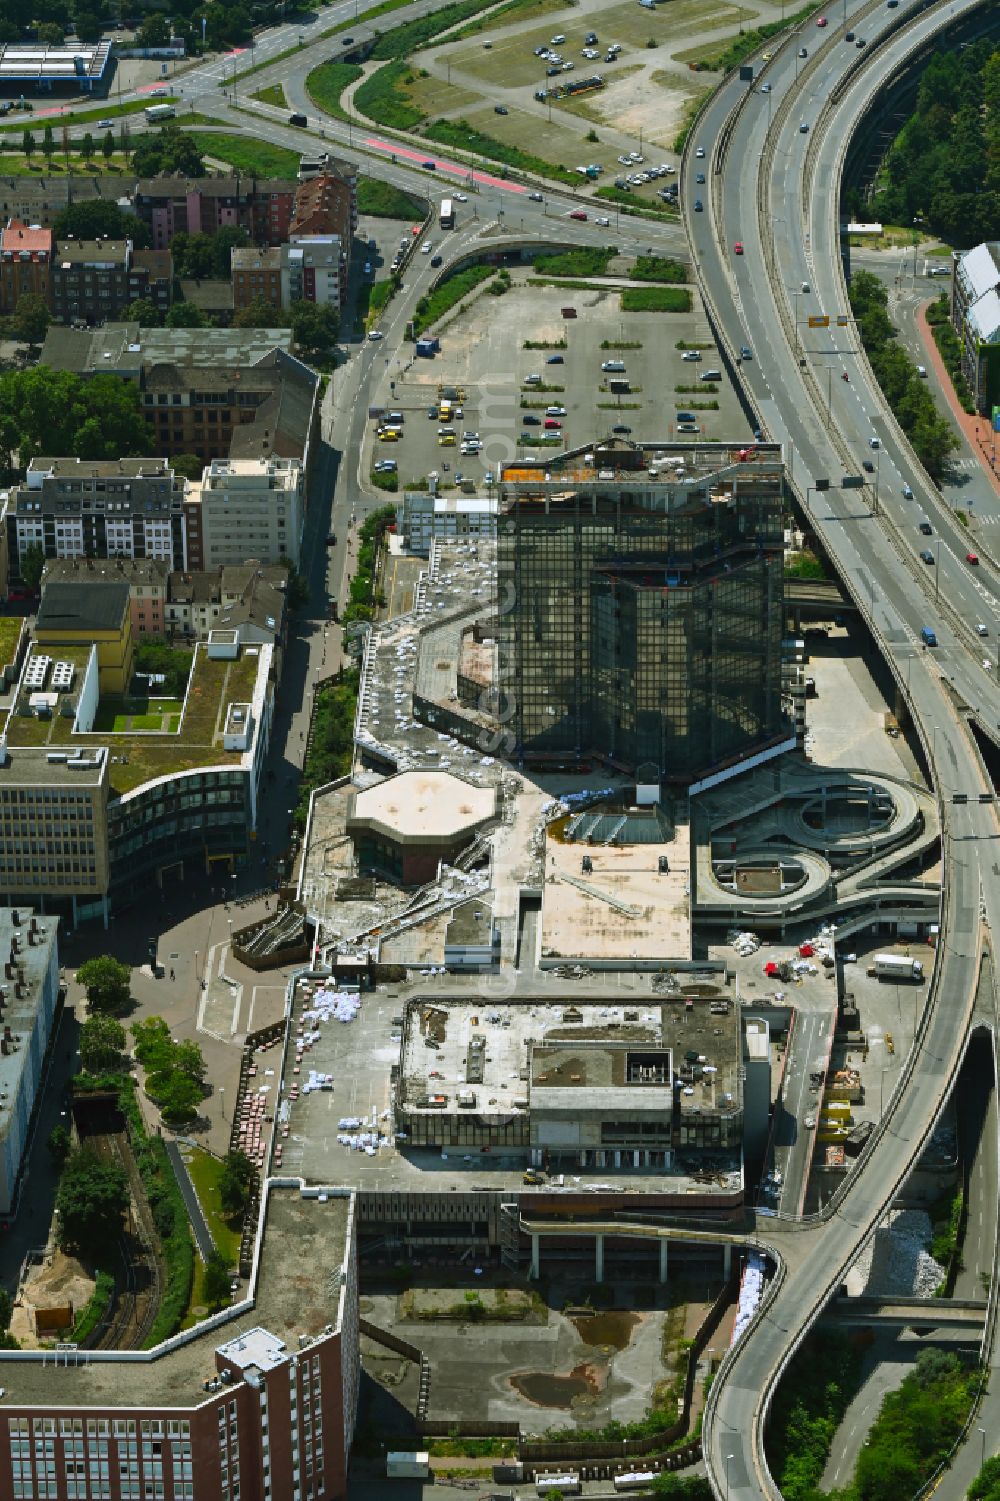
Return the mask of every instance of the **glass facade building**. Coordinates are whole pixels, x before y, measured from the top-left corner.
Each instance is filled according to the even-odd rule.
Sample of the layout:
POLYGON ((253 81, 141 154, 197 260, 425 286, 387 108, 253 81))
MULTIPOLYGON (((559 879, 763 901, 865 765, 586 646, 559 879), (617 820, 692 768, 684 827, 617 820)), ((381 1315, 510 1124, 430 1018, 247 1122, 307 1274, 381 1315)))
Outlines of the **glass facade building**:
POLYGON ((575 455, 536 471, 513 465, 502 475, 498 546, 502 713, 512 733, 515 761, 567 765, 598 759, 626 771, 651 762, 665 781, 686 784, 786 740, 790 733, 781 705, 781 645, 783 625, 782 467, 777 453, 770 462, 729 460, 728 450, 700 473, 679 477, 651 474, 642 455, 632 448, 585 456, 599 467, 590 468, 575 455))

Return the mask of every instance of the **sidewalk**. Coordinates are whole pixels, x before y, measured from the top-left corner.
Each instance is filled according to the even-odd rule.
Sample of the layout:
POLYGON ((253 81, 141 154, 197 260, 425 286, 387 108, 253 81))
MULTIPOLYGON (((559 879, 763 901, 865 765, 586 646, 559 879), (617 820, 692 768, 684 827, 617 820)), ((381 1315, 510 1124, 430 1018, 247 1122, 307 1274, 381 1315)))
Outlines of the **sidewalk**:
POLYGON ((949 406, 953 420, 963 433, 978 461, 982 472, 992 485, 996 493, 1000 497, 1000 480, 995 465, 993 435, 988 419, 966 413, 957 398, 949 375, 933 337, 933 332, 926 319, 926 309, 931 304, 929 300, 918 308, 915 321, 927 358, 927 362, 934 370, 949 406))

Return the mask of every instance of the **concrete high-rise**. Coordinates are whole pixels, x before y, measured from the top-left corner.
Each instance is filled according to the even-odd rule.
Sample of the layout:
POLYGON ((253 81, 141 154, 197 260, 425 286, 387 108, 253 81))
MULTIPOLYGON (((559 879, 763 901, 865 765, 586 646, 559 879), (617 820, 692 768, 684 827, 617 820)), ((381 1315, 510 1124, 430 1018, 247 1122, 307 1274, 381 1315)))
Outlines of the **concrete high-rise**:
POLYGON ((509 464, 500 475, 498 542, 501 716, 512 732, 514 758, 528 763, 572 765, 595 760, 629 771, 653 768, 661 781, 698 785, 783 748, 792 738, 781 704, 781 647, 783 616, 782 461, 777 447, 738 449, 719 444, 649 448, 611 441, 541 461, 509 464))

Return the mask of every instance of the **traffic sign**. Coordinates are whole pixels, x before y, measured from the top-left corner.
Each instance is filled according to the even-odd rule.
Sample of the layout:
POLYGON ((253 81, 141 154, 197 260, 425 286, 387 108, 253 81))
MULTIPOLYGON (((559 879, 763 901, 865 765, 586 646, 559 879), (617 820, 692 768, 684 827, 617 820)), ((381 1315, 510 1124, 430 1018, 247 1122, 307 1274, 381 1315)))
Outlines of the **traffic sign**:
POLYGON ((841 483, 841 489, 859 489, 864 487, 864 477, 860 475, 843 475, 841 483))
POLYGON ((837 316, 836 323, 838 327, 843 327, 848 326, 850 320, 848 315, 841 314, 837 316))
POLYGON ((808 326, 811 328, 824 328, 828 327, 830 323, 830 319, 828 315, 810 315, 808 319, 808 326))

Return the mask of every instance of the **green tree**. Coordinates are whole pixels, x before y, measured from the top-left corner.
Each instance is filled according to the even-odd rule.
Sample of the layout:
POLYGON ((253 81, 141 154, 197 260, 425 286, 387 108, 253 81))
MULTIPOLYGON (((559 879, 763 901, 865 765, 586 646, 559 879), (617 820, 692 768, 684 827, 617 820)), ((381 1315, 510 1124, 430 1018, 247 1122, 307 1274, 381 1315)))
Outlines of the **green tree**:
POLYGON ((202 328, 211 326, 211 322, 196 304, 185 302, 178 302, 171 307, 165 317, 165 326, 169 328, 202 328))
POLYGON ((124 1052, 126 1044, 126 1035, 124 1027, 110 1015, 98 1014, 87 1018, 81 1026, 79 1046, 82 1066, 87 1072, 95 1074, 120 1071, 125 1063, 124 1052))
POLYGON ((65 43, 65 37, 63 29, 60 25, 46 21, 37 28, 39 42, 49 47, 62 47, 65 43))
POLYGON ((245 307, 236 312, 233 319, 233 326, 243 328, 277 328, 290 326, 290 318, 287 312, 270 304, 265 298, 258 296, 245 307))
POLYGON ((19 1349, 19 1343, 8 1333, 13 1310, 13 1300, 7 1288, 0 1288, 0 1349, 19 1349))
POLYGON ((79 144, 79 155, 86 161, 92 161, 95 154, 95 142, 92 133, 87 131, 79 144))
POLYGON ((43 134, 42 151, 46 159, 47 164, 51 164, 51 158, 55 150, 55 142, 51 125, 46 123, 43 134))
POLYGON ((81 239, 94 239, 104 237, 117 240, 130 239, 137 248, 148 248, 151 243, 151 231, 135 214, 123 210, 114 201, 101 199, 84 199, 70 204, 57 215, 53 222, 53 233, 56 240, 69 236, 81 239))
POLYGON ((168 46, 170 39, 170 28, 165 17, 159 14, 153 14, 146 18, 136 34, 136 46, 143 48, 160 48, 168 46))
POLYGON ((162 172, 189 177, 200 177, 205 175, 205 167, 195 139, 189 134, 182 132, 176 123, 170 121, 156 133, 141 138, 133 153, 133 167, 138 177, 152 177, 162 172))
POLYGON ((199 1084, 203 1083, 207 1069, 203 1054, 199 1045, 192 1041, 184 1041, 174 1044, 172 1063, 173 1068, 199 1084))
POLYGON ((204 1095, 202 1087, 184 1073, 172 1069, 160 1074, 150 1075, 147 1079, 147 1092, 158 1106, 164 1119, 168 1124, 179 1125, 193 1120, 204 1095))
POLYGON ((195 454, 187 453, 188 454, 175 455, 170 461, 173 471, 192 481, 200 481, 205 467, 204 461, 195 454))
POLYGON ((76 31, 81 40, 87 42, 99 42, 104 27, 102 15, 95 9, 85 9, 77 8, 75 14, 75 21, 76 31))
POLYGON ((61 1166, 67 1158, 72 1148, 72 1141, 70 1133, 66 1126, 60 1123, 55 1126, 50 1133, 46 1143, 48 1151, 56 1164, 61 1166))
POLYGON ((142 327, 159 327, 162 323, 162 315, 160 310, 148 297, 134 301, 125 311, 124 316, 128 321, 136 322, 142 327))
POLYGON ((102 154, 106 162, 110 160, 114 152, 114 139, 112 130, 107 130, 102 141, 102 154))
POLYGON ((131 997, 131 967, 109 955, 102 955, 87 960, 77 969, 77 979, 86 989, 89 1012, 112 1015, 122 1013, 128 1008, 131 997))
POLYGON ((35 138, 30 129, 25 128, 22 134, 22 150, 24 155, 29 159, 33 155, 37 144, 35 138))
POLYGON ((40 344, 44 339, 51 320, 50 309, 42 296, 32 293, 26 293, 19 296, 11 321, 11 332, 15 338, 31 344, 40 344))
POLYGON ((231 253, 234 248, 243 248, 250 243, 249 236, 245 230, 238 226, 224 226, 211 237, 211 275, 219 279, 229 279, 231 272, 231 253))
POLYGON ((243 1217, 249 1204, 256 1175, 254 1165, 242 1151, 231 1151, 226 1154, 219 1182, 220 1201, 224 1214, 233 1219, 243 1217))
POLYGON ((202 1284, 206 1303, 213 1312, 230 1303, 230 1272, 225 1260, 218 1251, 214 1251, 206 1261, 202 1284))
POLYGON ((128 1191, 126 1173, 115 1164, 102 1161, 90 1148, 81 1148, 71 1152, 64 1165, 56 1198, 56 1207, 59 1218, 57 1236, 61 1248, 67 1251, 88 1253, 101 1250, 120 1233, 123 1217, 128 1204, 128 1191))
POLYGON ((40 365, 24 370, 0 371, 0 436, 6 436, 9 423, 16 431, 16 443, 22 467, 38 454, 51 452, 88 459, 113 458, 126 455, 141 456, 151 452, 153 440, 139 406, 138 388, 111 375, 98 375, 88 380, 69 372, 40 365))
POLYGON ((174 1046, 168 1025, 161 1017, 153 1016, 136 1023, 131 1028, 134 1044, 135 1057, 147 1072, 158 1072, 167 1071, 171 1068, 174 1046))
POLYGON ((321 305, 305 300, 298 300, 291 304, 291 324, 294 340, 299 349, 309 353, 326 355, 335 347, 339 326, 339 315, 336 309, 329 305, 321 305))
POLYGON ((25 587, 34 595, 38 590, 45 564, 45 554, 41 543, 28 543, 20 555, 19 566, 20 578, 25 587))

